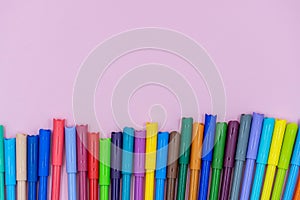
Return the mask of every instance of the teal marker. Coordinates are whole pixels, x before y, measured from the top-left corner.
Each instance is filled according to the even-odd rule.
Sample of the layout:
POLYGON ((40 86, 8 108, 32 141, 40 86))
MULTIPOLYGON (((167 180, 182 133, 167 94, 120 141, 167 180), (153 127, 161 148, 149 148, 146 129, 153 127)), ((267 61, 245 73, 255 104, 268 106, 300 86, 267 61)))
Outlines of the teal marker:
POLYGON ((0 200, 4 200, 5 199, 4 186, 4 174, 5 170, 3 169, 5 169, 4 162, 4 128, 1 124, 0 126, 0 200))

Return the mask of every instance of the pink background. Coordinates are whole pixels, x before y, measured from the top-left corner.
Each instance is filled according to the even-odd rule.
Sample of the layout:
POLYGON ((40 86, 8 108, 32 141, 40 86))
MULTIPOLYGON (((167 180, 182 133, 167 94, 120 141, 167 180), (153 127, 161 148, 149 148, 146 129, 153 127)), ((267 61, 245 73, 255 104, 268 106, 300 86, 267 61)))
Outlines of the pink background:
MULTIPOLYGON (((299 80, 300 24, 300 3, 296 1, 254 1, 247 3, 235 2, 201 3, 197 1, 182 3, 171 1, 135 1, 111 2, 53 1, 45 3, 41 1, 26 1, 18 3, 11 1, 2 2, 0 8, 0 89, 1 93, 0 114, 0 123, 6 126, 6 136, 12 136, 21 132, 35 135, 39 128, 52 128, 52 117, 65 117, 70 125, 74 123, 72 115, 72 95, 74 82, 81 64, 91 51, 100 43, 111 36, 130 29, 146 27, 158 27, 171 29, 182 33, 194 39, 205 48, 216 64, 224 82, 227 99, 227 111, 226 120, 237 119, 240 114, 255 111, 262 112, 269 116, 285 118, 291 121, 298 121, 300 111, 299 80)), ((155 51, 145 51, 133 54, 121 59, 112 66, 100 83, 103 90, 110 90, 118 70, 122 66, 129 70, 132 66, 150 62, 165 63, 177 70, 181 69, 199 96, 199 103, 203 114, 210 111, 210 97, 201 77, 195 76, 191 68, 179 65, 180 59, 155 51)), ((134 119, 140 124, 150 119, 145 113, 153 103, 168 104, 167 111, 169 116, 174 116, 179 121, 177 105, 168 92, 154 86, 149 86, 136 93, 135 99, 129 106, 134 119), (148 94, 156 92, 162 97, 161 101, 153 95, 148 94), (145 96, 148 101, 142 101, 145 96)), ((101 102, 111 102, 97 92, 95 97, 97 113, 101 113, 101 102)), ((112 119, 104 119, 105 128, 108 132, 117 128, 112 119)), ((163 128, 168 130, 178 128, 178 122, 172 121, 163 128)), ((65 196, 67 188, 65 184, 62 188, 65 196)), ((65 175, 62 181, 67 181, 65 175)))

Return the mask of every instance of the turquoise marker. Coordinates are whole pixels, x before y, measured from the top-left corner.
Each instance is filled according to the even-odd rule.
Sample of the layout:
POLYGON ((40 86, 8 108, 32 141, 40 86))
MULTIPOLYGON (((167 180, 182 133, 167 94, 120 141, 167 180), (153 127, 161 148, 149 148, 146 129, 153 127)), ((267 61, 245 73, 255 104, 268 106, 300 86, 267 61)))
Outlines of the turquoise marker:
POLYGON ((4 140, 5 156, 5 175, 6 195, 6 200, 15 200, 16 198, 16 187, 15 189, 16 183, 16 139, 14 138, 9 138, 11 139, 6 139, 4 140))
POLYGON ((3 169, 5 169, 4 160, 4 128, 1 124, 0 126, 0 200, 4 200, 5 199, 4 184, 4 174, 5 170, 3 169))

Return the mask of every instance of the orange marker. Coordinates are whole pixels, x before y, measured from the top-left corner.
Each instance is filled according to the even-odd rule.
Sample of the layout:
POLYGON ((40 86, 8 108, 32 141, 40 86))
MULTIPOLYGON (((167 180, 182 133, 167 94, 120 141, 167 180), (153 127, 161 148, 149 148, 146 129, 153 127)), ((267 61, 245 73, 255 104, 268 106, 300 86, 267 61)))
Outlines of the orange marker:
POLYGON ((293 200, 299 200, 300 198, 300 177, 298 177, 298 180, 294 195, 293 200))

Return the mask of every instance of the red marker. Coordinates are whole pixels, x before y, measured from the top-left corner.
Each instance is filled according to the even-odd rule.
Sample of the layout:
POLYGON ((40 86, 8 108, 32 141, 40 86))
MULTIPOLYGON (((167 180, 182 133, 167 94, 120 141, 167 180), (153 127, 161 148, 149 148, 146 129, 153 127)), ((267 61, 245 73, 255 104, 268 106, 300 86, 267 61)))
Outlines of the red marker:
POLYGON ((99 133, 88 133, 88 168, 89 188, 89 200, 98 200, 98 187, 99 169, 99 159, 98 161, 99 155, 99 133))

